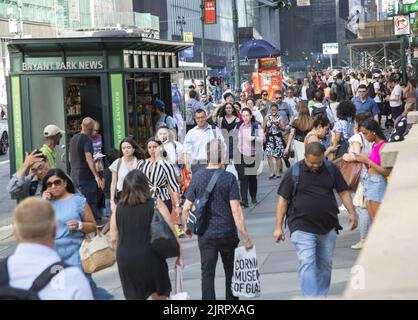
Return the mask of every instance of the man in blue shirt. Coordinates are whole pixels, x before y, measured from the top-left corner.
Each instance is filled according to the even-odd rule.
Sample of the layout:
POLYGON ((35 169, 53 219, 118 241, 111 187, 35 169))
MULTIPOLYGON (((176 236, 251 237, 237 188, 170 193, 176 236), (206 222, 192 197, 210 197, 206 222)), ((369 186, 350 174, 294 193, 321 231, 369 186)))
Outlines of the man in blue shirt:
POLYGON ((174 119, 170 116, 165 113, 165 103, 158 99, 154 103, 156 111, 158 114, 158 119, 155 125, 156 130, 161 126, 165 124, 166 125, 168 129, 172 131, 175 137, 176 137, 176 125, 174 119))
POLYGON ((378 116, 380 112, 379 108, 377 104, 374 99, 368 96, 367 95, 367 89, 366 85, 363 84, 359 85, 357 92, 359 94, 353 98, 352 101, 354 104, 356 108, 356 113, 364 113, 368 112, 372 113, 373 116, 376 121, 378 121, 378 116))

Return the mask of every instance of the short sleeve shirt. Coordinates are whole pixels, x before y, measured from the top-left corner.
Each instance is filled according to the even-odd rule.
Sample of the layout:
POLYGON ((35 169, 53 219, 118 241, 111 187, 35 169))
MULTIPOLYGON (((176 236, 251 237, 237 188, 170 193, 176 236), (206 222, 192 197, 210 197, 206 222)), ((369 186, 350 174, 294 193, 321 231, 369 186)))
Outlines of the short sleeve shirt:
POLYGON ((85 134, 79 133, 71 138, 70 147, 70 157, 71 175, 72 179, 76 182, 81 180, 87 181, 94 180, 94 176, 90 169, 86 160, 85 153, 90 153, 93 157, 93 146, 91 138, 85 134))
MULTIPOLYGON (((288 225, 291 233, 297 230, 315 234, 325 234, 334 229, 342 229, 339 224, 338 217, 339 210, 333 191, 334 187, 339 194, 347 189, 347 185, 338 168, 334 165, 334 181, 324 164, 318 172, 311 172, 304 162, 300 162, 300 171, 299 182, 294 202, 294 211, 288 216, 288 225)), ((279 195, 288 200, 292 199, 293 187, 292 169, 289 169, 284 176, 278 190, 279 195)))
MULTIPOLYGON (((238 237, 237 232, 230 205, 230 200, 240 200, 240 194, 236 178, 232 173, 224 171, 219 177, 209 199, 208 207, 209 219, 209 224, 207 229, 201 238, 206 239, 217 239, 238 237)), ((201 169, 193 176, 189 186, 185 195, 186 199, 193 202, 198 198, 202 196, 211 178, 216 170, 212 169, 201 169)))
POLYGON ((161 126, 165 124, 169 130, 175 128, 175 123, 174 119, 170 116, 166 115, 164 115, 157 121, 156 126, 157 129, 161 126))
POLYGON ((393 99, 396 97, 394 96, 398 96, 398 100, 396 101, 390 101, 390 106, 393 107, 400 107, 401 105, 401 98, 402 90, 399 84, 397 84, 392 91, 391 94, 390 98, 393 99))
MULTIPOLYGON (((129 172, 130 171, 122 157, 113 162, 109 168, 112 172, 118 172, 117 185, 116 187, 117 191, 122 191, 123 187, 123 183, 126 176, 129 172), (122 161, 119 167, 119 171, 118 169, 118 165, 119 161, 122 161)), ((132 169, 136 168, 139 161, 140 160, 133 160, 136 162, 132 165, 132 169)))

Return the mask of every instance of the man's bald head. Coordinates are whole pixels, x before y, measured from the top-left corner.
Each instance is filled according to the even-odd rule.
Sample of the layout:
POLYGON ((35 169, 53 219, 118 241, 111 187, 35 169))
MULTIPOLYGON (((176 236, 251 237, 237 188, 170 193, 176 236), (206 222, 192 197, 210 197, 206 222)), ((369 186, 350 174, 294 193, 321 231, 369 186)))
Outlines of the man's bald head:
POLYGON ((82 120, 82 129, 83 133, 85 133, 91 135, 93 133, 95 122, 91 117, 87 117, 82 120))
POLYGON ((29 197, 22 201, 15 209, 13 215, 13 230, 18 242, 42 243, 53 247, 55 238, 56 228, 55 212, 50 202, 39 197, 29 197))

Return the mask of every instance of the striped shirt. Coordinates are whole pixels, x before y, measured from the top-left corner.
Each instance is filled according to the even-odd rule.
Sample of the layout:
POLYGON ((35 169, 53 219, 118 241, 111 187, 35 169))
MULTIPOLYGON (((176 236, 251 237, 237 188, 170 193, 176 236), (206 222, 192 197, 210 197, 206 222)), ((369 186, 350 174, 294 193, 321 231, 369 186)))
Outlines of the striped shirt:
POLYGON ((166 160, 161 160, 154 162, 148 160, 144 160, 139 163, 138 168, 141 171, 146 175, 149 181, 151 190, 153 197, 157 197, 164 201, 166 200, 170 200, 170 195, 168 189, 168 185, 172 191, 180 193, 180 187, 176 175, 174 167, 166 160))

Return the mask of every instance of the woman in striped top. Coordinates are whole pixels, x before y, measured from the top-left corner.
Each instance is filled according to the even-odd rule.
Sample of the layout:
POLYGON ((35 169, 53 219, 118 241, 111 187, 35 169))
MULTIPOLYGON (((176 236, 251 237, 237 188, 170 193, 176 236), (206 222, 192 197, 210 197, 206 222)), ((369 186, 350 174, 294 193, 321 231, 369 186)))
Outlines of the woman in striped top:
POLYGON ((141 171, 147 176, 153 197, 160 198, 166 205, 169 211, 173 213, 173 205, 174 207, 175 219, 179 219, 181 213, 180 202, 180 188, 173 165, 167 161, 162 159, 163 153, 165 152, 160 141, 153 137, 148 140, 146 145, 147 147, 147 159, 139 163, 138 168, 141 171))

